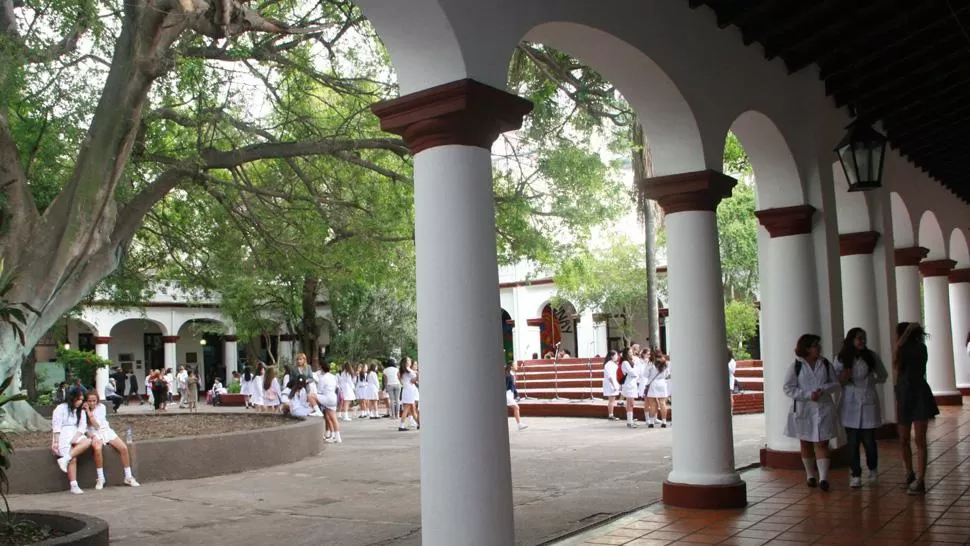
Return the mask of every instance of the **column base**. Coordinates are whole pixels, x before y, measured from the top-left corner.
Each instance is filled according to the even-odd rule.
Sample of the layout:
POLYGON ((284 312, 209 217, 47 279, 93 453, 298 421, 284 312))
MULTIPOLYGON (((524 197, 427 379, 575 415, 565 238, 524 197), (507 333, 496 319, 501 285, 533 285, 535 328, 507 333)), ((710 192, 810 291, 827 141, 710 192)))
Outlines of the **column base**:
POLYGON ((703 485, 676 483, 664 480, 661 500, 666 505, 692 509, 723 509, 742 508, 747 506, 746 491, 746 484, 743 480, 735 484, 725 485, 703 485))
MULTIPOLYGON (((778 451, 766 448, 762 448, 760 452, 760 460, 761 466, 769 469, 786 470, 804 470, 804 465, 802 461, 800 452, 778 451)), ((830 450, 830 468, 843 468, 848 466, 849 462, 849 454, 845 445, 838 448, 830 450)))
POLYGON ((952 406, 962 406, 963 402, 961 393, 956 393, 952 394, 944 394, 934 395, 937 405, 952 406))
POLYGON ((958 389, 963 396, 970 396, 970 386, 959 386, 958 389))
POLYGON ((894 440, 899 438, 898 429, 898 423, 885 423, 876 429, 875 435, 877 440, 894 440))

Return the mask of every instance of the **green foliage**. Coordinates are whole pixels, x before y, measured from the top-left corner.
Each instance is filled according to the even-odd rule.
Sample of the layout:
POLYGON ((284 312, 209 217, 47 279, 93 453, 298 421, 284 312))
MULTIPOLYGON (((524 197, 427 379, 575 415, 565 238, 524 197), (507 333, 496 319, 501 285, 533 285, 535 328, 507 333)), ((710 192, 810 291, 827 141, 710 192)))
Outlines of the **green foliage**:
POLYGON ((17 336, 21 344, 25 344, 25 329, 27 325, 27 312, 37 313, 37 311, 27 304, 10 302, 5 297, 13 287, 15 277, 12 271, 9 270, 5 272, 4 265, 4 260, 0 257, 0 322, 4 322, 10 325, 17 336))
POLYGON ((717 209, 717 221, 722 272, 726 300, 754 301, 757 297, 759 283, 757 234, 758 222, 754 214, 756 207, 754 186, 742 180, 735 187, 731 196, 721 201, 717 209))
MULTIPOLYGON (((578 309, 589 310, 630 318, 644 315, 647 309, 645 297, 647 279, 642 247, 632 242, 624 236, 615 236, 610 239, 610 246, 604 249, 583 252, 562 262, 553 277, 557 288, 557 299, 571 301, 578 309)), ((624 337, 632 338, 644 333, 633 330, 631 319, 617 325, 623 332, 624 337)))
POLYGON ((732 300, 725 307, 726 336, 728 344, 734 353, 736 359, 745 359, 750 357, 745 348, 746 342, 757 333, 759 314, 758 310, 753 303, 737 300, 732 300))
POLYGON ((84 386, 91 388, 95 385, 95 379, 97 368, 111 367, 111 362, 98 356, 94 352, 83 351, 75 349, 60 349, 57 355, 57 361, 66 367, 70 375, 74 378, 79 378, 84 386))
POLYGON ((729 131, 726 138, 723 159, 723 169, 725 173, 737 177, 750 177, 753 173, 753 168, 746 152, 735 134, 729 131))
POLYGON ((239 394, 241 391, 241 383, 238 381, 232 381, 228 387, 228 393, 233 394, 239 394))
MULTIPOLYGON (((11 515, 6 496, 9 484, 7 473, 10 467, 14 447, 11 438, 4 432, 0 430, 0 497, 5 505, 0 518, 0 529, 8 535, 15 535, 17 529, 11 515)), ((8 403, 26 400, 26 393, 7 394, 7 390, 13 382, 14 376, 9 376, 0 385, 0 416, 5 412, 4 408, 8 403)))
POLYGON ((338 359, 359 362, 369 359, 379 359, 391 354, 396 350, 415 350, 417 342, 417 328, 413 294, 407 292, 414 287, 403 283, 396 292, 392 285, 382 286, 354 285, 342 286, 334 292, 331 304, 334 320, 330 352, 338 359))

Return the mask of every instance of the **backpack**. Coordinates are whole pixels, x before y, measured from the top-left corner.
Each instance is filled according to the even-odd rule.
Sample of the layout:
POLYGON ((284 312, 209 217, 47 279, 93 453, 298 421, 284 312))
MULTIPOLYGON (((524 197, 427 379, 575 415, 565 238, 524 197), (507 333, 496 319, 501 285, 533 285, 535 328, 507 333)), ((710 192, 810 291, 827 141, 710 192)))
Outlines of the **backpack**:
POLYGON ((622 367, 622 365, 619 365, 617 371, 617 379, 620 385, 624 384, 627 377, 627 375, 623 372, 622 367))

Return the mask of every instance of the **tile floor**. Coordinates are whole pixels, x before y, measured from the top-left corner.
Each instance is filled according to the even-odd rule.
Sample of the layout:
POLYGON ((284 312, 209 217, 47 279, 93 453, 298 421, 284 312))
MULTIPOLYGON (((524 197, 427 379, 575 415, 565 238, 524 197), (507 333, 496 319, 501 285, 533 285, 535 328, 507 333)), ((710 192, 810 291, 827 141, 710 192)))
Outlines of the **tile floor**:
POLYGON ((656 504, 608 524, 560 542, 564 545, 608 545, 647 546, 673 544, 777 545, 798 544, 870 544, 884 546, 903 544, 970 544, 970 405, 959 408, 949 407, 929 426, 929 462, 926 481, 928 490, 926 496, 909 496, 897 487, 905 476, 895 442, 880 442, 880 477, 876 485, 864 484, 862 489, 855 490, 848 488, 848 469, 832 471, 830 478, 832 489, 827 493, 806 487, 804 472, 753 469, 741 474, 747 483, 749 505, 745 509, 712 511, 683 509, 656 504))

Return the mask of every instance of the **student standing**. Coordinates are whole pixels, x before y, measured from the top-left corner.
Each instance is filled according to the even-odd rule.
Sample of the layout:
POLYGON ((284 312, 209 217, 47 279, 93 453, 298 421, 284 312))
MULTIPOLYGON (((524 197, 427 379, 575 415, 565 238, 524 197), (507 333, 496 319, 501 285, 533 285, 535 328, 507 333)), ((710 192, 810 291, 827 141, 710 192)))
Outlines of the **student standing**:
POLYGON ((389 417, 394 418, 399 418, 400 414, 401 384, 399 374, 399 369, 395 360, 389 358, 384 366, 383 373, 384 389, 388 398, 388 407, 389 417))
POLYGON ((602 390, 604 395, 608 400, 607 406, 608 410, 608 420, 613 421, 617 420, 614 414, 614 410, 616 402, 616 396, 620 394, 620 386, 617 374, 619 368, 618 363, 618 352, 610 349, 604 362, 604 370, 602 390))
POLYGON ((645 393, 646 402, 645 406, 647 414, 645 416, 648 428, 654 428, 655 424, 659 424, 661 428, 666 428, 667 400, 670 395, 668 382, 670 377, 669 365, 665 357, 658 348, 653 348, 651 352, 653 359, 653 363, 647 366, 647 373, 645 393))
POLYGON ((875 385, 884 384, 888 378, 888 373, 884 365, 877 355, 866 347, 867 338, 864 329, 855 327, 848 330, 841 349, 833 363, 843 389, 841 404, 841 418, 846 431, 847 445, 850 452, 850 487, 855 488, 861 487, 861 469, 860 444, 864 447, 870 483, 875 483, 878 476, 878 455, 875 432, 882 424, 880 399, 875 385))
POLYGON ((506 399, 507 407, 512 409, 514 418, 520 432, 529 426, 522 423, 521 418, 519 405, 517 403, 518 395, 516 385, 515 372, 517 368, 517 364, 513 361, 506 365, 505 369, 506 377, 506 399))
POLYGON ((928 354, 925 342, 925 332, 919 324, 902 322, 897 327, 897 348, 893 364, 896 379, 895 390, 902 458, 907 474, 904 486, 910 495, 920 495, 925 493, 925 476, 927 464, 927 451, 926 436, 928 421, 940 413, 931 389, 926 380, 926 373, 928 354), (917 450, 917 465, 914 473, 912 460, 911 439, 915 442, 917 450))
POLYGON ((837 409, 832 395, 840 390, 838 378, 831 363, 820 356, 821 348, 820 337, 813 334, 804 334, 798 339, 795 350, 796 360, 788 367, 783 388, 786 395, 793 400, 784 435, 799 440, 801 455, 807 475, 807 486, 820 487, 824 492, 829 490, 828 474, 830 463, 829 440, 837 436, 839 423, 837 409))
POLYGON ((632 353, 630 348, 624 348, 622 352, 622 358, 621 369, 624 377, 620 390, 625 402, 627 428, 638 428, 634 418, 634 408, 635 400, 638 395, 638 384, 639 378, 637 370, 634 364, 632 353))

